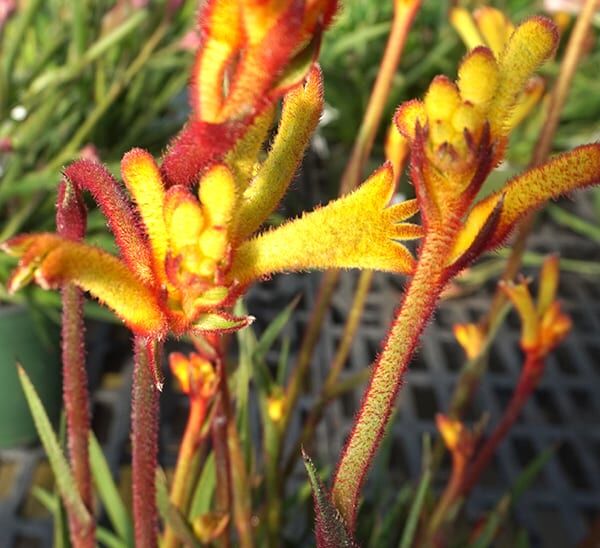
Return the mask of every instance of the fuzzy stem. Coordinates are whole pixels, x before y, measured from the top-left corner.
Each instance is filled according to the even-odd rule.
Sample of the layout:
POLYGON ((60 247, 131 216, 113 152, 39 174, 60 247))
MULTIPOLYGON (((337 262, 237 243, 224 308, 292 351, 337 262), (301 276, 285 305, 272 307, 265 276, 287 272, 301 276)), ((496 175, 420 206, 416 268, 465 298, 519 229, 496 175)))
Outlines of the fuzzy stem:
POLYGON ((157 546, 158 520, 156 501, 155 478, 157 462, 158 442, 158 391, 154 383, 153 371, 157 363, 158 347, 157 341, 149 340, 136 336, 134 340, 135 355, 132 394, 132 477, 135 544, 141 548, 152 548, 157 546))
MULTIPOLYGON (((172 504, 186 515, 187 508, 194 484, 190 481, 195 462, 195 458, 201 439, 201 431, 206 415, 206 399, 191 397, 190 402, 190 411, 186 427, 179 450, 170 498, 172 504)), ((163 548, 176 548, 180 543, 173 529, 167 525, 165 531, 163 548)))
MULTIPOLYGON (((63 398, 67 423, 67 435, 70 461, 75 481, 83 503, 93 516, 93 505, 88 447, 90 424, 89 398, 85 366, 84 347, 83 300, 82 291, 70 284, 62 288, 62 352, 63 374, 63 398)), ((69 515, 69 525, 75 547, 93 547, 95 543, 95 525, 92 519, 87 527, 82 527, 74 516, 69 515)))
POLYGON ((504 412, 502 419, 477 455, 469 469, 461 489, 461 495, 466 496, 477 483, 481 475, 485 470, 500 444, 521 413, 526 403, 537 386, 544 368, 544 358, 534 353, 527 353, 524 367, 516 388, 510 401, 504 412))
POLYGON ((445 257, 449 254, 458 227, 450 223, 445 227, 432 228, 423 243, 415 273, 409 284, 381 354, 375 364, 369 385, 338 465, 332 488, 332 498, 350 530, 354 530, 358 499, 363 482, 389 420, 402 379, 422 333, 433 312, 440 294, 446 284, 445 257))

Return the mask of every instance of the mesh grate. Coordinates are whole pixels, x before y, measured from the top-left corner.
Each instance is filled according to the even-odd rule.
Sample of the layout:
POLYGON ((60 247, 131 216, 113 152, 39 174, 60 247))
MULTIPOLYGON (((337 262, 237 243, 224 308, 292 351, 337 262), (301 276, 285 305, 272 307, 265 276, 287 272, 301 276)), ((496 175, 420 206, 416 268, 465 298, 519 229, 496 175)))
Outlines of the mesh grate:
MULTIPOLYGON (((473 521, 491 508, 532 458, 546 448, 561 441, 560 448, 535 484, 521 499, 512 519, 529 532, 533 546, 554 547, 573 546, 584 537, 590 523, 600 512, 600 301, 600 286, 589 279, 564 274, 559 293, 566 310, 574 317, 575 330, 551 358, 538 392, 528 404, 522 416, 500 448, 493 466, 471 497, 467 510, 473 521)), ((399 399, 387 469, 390 485, 399 490, 407 480, 415 480, 420 474, 421 438, 424 432, 435 433, 434 414, 447 408, 464 357, 450 331, 453 323, 477 320, 488 309, 491 286, 486 291, 458 300, 444 302, 425 335, 419 352, 411 365, 399 399)), ((123 330, 112 328, 96 340, 105 341, 89 354, 93 357, 90 374, 94 390, 95 429, 114 472, 129 460, 129 395, 131 366, 122 357, 128 355, 129 337, 123 330)), ((39 447, 26 450, 0 451, 0 547, 52 546, 52 525, 47 515, 27 515, 29 491, 36 472, 45 459, 39 447)), ((513 389, 521 361, 518 345, 518 320, 510 316, 492 350, 489 370, 483 380, 468 418, 475 419, 484 411, 491 412, 490 423, 495 425, 513 389)), ((284 306, 300 293, 303 297, 287 329, 293 350, 298 347, 314 298, 319 276, 280 276, 252 290, 248 307, 257 318, 256 327, 260 332, 284 306)), ((362 329, 355 339, 344 375, 359 371, 372 362, 398 302, 404 282, 395 277, 376 274, 362 321, 362 329)), ((341 334, 357 276, 351 272, 343 275, 317 349, 317 357, 311 371, 307 389, 292 422, 290 440, 300 431, 302 421, 324 379, 341 334)), ((334 464, 362 395, 362 389, 331 404, 316 434, 314 455, 320 464, 334 464)), ((161 463, 172 467, 186 415, 186 399, 170 390, 168 384, 161 401, 161 463)), ((582 250, 580 240, 542 233, 534 242, 537 250, 563 249, 598 255, 598 248, 582 250)), ((303 524, 291 523, 291 537, 296 526, 298 538, 306 531, 303 524)), ((297 468, 297 481, 306 481, 303 469, 297 468)), ((269 358, 276 364, 277 344, 269 358)))

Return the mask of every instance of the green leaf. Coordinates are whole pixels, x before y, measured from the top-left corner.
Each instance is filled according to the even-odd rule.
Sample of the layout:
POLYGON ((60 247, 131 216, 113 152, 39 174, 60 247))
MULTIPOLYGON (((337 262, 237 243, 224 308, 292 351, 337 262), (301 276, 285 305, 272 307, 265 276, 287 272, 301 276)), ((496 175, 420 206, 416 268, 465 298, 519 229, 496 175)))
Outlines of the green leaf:
POLYGON ((91 472, 98 495, 107 513, 109 519, 120 540, 128 545, 133 545, 133 529, 130 516, 122 500, 106 459, 99 443, 93 433, 90 433, 89 444, 89 449, 91 472))
POLYGON ((58 489, 67 507, 77 521, 84 527, 91 523, 91 516, 82 501, 73 476, 61 448, 42 403, 32 383, 24 369, 19 365, 17 365, 20 381, 28 403, 39 436, 46 453, 55 478, 58 489))
POLYGON ((305 78, 319 53, 321 38, 321 33, 317 32, 312 38, 310 42, 298 53, 291 60, 286 67, 284 72, 277 81, 274 86, 275 91, 281 90, 285 90, 295 85, 300 82, 305 78))
POLYGON ((195 491, 190 508, 189 517, 192 521, 197 517, 210 511, 212 500, 216 485, 215 460, 213 451, 211 452, 204 463, 195 491))
POLYGON ((302 455, 312 489, 316 516, 316 528, 317 544, 318 548, 357 548, 358 544, 353 539, 341 515, 338 510, 334 505, 319 478, 315 467, 312 461, 302 449, 302 455))
POLYGON ((398 493, 391 508, 385 514, 379 528, 375 533, 373 539, 369 544, 369 546, 379 547, 392 546, 392 539, 397 538, 398 530, 398 523, 400 523, 404 512, 414 494, 414 490, 412 485, 405 485, 398 493))
POLYGON ((238 330, 250 324, 254 319, 252 316, 238 317, 230 315, 226 313, 208 313, 200 315, 193 325, 191 329, 203 332, 203 331, 214 332, 218 331, 223 332, 229 332, 238 330))
POLYGON ((429 436, 426 435, 423 439, 423 470, 415 498, 411 507, 407 521, 400 541, 399 548, 410 548, 413 544, 423 504, 431 482, 431 444, 429 436))
POLYGON ((469 548, 486 548, 491 545, 496 534, 511 507, 515 505, 523 494, 531 485, 544 466, 554 454, 556 447, 550 447, 538 455, 530 465, 520 474, 508 493, 503 496, 487 518, 481 532, 472 543, 469 544, 469 548))
POLYGON ((97 527, 96 531, 96 535, 97 541, 103 545, 107 548, 127 548, 134 545, 130 543, 125 542, 110 531, 102 527, 97 527))
POLYGON ((280 312, 277 315, 265 330, 255 346, 253 353, 253 359, 258 360, 263 360, 270 349, 279 336, 282 331, 289 321, 292 314, 299 302, 301 297, 299 294, 280 312))
POLYGON ((191 527, 181 513, 170 501, 169 496, 166 477, 162 469, 158 468, 156 472, 156 480, 157 502, 159 511, 164 520, 173 530, 175 534, 187 547, 200 548, 200 544, 196 538, 191 527))

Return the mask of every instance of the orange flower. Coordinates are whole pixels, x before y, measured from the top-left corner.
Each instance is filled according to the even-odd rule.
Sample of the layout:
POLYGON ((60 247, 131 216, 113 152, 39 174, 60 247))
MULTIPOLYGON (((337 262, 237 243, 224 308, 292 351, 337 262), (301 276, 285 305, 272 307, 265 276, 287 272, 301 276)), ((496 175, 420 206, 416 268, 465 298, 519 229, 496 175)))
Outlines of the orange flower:
POLYGON ((212 364, 196 353, 191 353, 188 357, 178 352, 169 354, 169 363, 171 371, 177 380, 182 391, 193 399, 210 400, 216 392, 218 383, 218 378, 215 370, 212 364))

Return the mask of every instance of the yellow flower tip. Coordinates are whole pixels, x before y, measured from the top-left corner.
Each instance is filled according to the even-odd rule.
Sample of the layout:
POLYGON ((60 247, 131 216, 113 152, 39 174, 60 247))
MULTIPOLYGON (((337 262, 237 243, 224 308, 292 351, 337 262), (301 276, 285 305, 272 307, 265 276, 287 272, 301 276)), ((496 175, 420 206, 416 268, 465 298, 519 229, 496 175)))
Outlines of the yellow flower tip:
POLYGON ((229 522, 230 518, 229 514, 224 512, 210 512, 194 517, 193 526, 194 533, 198 539, 203 544, 209 544, 222 535, 229 522))
POLYGON ((572 323, 571 319, 567 314, 563 313, 559 302, 554 301, 547 309, 542 317, 540 322, 539 349, 542 354, 546 355, 562 342, 569 333, 572 327, 572 323))
POLYGON ((536 347, 539 336, 539 318, 530 292, 528 286, 528 280, 523 280, 518 283, 500 281, 499 284, 501 289, 507 296, 515 307, 520 318, 521 322, 521 344, 523 348, 527 349, 536 347))
POLYGON ((425 96, 424 102, 425 110, 429 121, 440 120, 450 120, 454 111, 457 109, 461 102, 459 94, 455 84, 446 77, 442 75, 438 75, 433 79, 425 96))
POLYGON ((418 100, 414 99, 401 104, 398 108, 394 117, 394 121, 401 135, 405 137, 409 142, 415 140, 416 129, 417 125, 422 128, 426 127, 428 120, 424 103, 418 100))
POLYGON ((512 34, 499 58, 499 80, 498 89, 490 108, 490 122, 494 133, 506 134, 510 129, 505 127, 506 121, 510 118, 510 114, 516 103, 518 97, 524 88, 528 80, 537 68, 551 57, 556 49, 559 39, 559 34, 556 26, 550 19, 539 16, 534 16, 521 23, 512 34))
POLYGON ((399 179, 410 150, 409 144, 407 140, 399 131, 395 123, 391 123, 387 132, 384 146, 386 158, 392 165, 396 182, 399 179))
POLYGON ((514 27, 504 13, 497 9, 489 6, 485 6, 478 9, 474 12, 474 18, 481 34, 487 44, 497 57, 500 55, 514 29, 514 27))
POLYGON ((215 393, 217 385, 217 375, 211 363, 197 354, 192 352, 188 357, 178 352, 169 354, 169 366, 174 376, 177 380, 182 391, 191 397, 206 400, 210 399, 215 393))
POLYGON ((486 47, 481 46, 476 48, 465 56, 458 70, 458 87, 463 100, 485 109, 494 96, 498 82, 498 68, 496 60, 490 49, 486 47))
POLYGON ((168 244, 167 233, 163 213, 163 206, 165 195, 165 191, 159 168, 154 159, 148 152, 141 149, 134 149, 125 154, 121 162, 121 171, 124 182, 130 194, 136 203, 137 208, 149 239, 153 254, 155 271, 160 280, 164 280, 164 265, 168 244))
POLYGON ((483 39, 470 13, 465 8, 455 7, 450 10, 450 22, 457 32, 469 50, 484 44, 483 39))
POLYGON ((455 324, 453 327, 453 332, 455 337, 463 349, 468 359, 473 360, 481 354, 485 341, 485 332, 476 324, 471 323, 467 324, 455 324))
POLYGON ((537 312, 540 317, 544 315, 551 305, 555 301, 559 282, 560 264, 559 256, 556 253, 545 258, 540 272, 537 302, 537 312))
POLYGON ((185 187, 179 185, 175 185, 168 190, 166 194, 163 210, 164 217, 169 237, 170 249, 176 253, 187 247, 196 245, 204 227, 204 220, 202 210, 196 197, 185 187))
POLYGON ((227 228, 231 221, 236 201, 236 187, 234 178, 229 168, 221 163, 212 167, 205 173, 200 182, 199 195, 202 206, 210 225, 227 228))
POLYGON ((285 408, 285 396, 282 394, 274 394, 268 398, 267 403, 267 409, 268 415, 271 421, 275 423, 280 422, 283 417, 284 412, 285 408))
POLYGON ((538 76, 534 75, 526 82, 525 87, 517 98, 516 103, 505 124, 508 130, 512 130, 524 120, 539 102, 543 95, 545 87, 544 79, 538 76))

